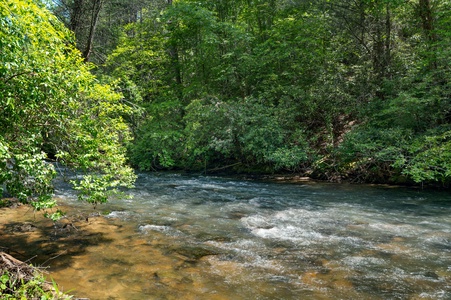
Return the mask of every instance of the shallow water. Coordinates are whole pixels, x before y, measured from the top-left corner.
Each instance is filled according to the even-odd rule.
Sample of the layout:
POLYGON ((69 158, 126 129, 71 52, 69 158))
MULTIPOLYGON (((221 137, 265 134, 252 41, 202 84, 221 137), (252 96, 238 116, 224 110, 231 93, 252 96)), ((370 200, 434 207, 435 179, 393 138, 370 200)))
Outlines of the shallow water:
POLYGON ((309 183, 279 183, 237 180, 229 178, 184 176, 177 174, 140 174, 132 199, 117 199, 96 209, 106 217, 84 217, 93 210, 76 202, 72 193, 60 184, 56 194, 70 207, 70 213, 83 215, 70 234, 62 234, 63 226, 45 231, 34 245, 57 257, 46 263, 50 268, 51 276, 67 290, 74 289, 75 294, 93 299, 451 299, 451 196, 449 192, 438 192, 381 186, 370 186, 309 183), (53 239, 59 248, 52 251, 48 249, 53 239))

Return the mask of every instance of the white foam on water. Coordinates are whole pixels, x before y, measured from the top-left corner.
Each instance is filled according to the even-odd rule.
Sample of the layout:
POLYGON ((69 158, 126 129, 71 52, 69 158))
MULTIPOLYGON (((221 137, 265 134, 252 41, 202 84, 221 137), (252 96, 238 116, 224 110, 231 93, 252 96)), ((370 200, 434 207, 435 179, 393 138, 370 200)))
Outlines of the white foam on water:
POLYGON ((241 218, 241 221, 245 226, 246 227, 251 229, 256 228, 260 228, 271 227, 273 222, 271 221, 270 217, 261 215, 252 215, 247 217, 241 218))
POLYGON ((123 218, 128 216, 132 213, 125 211, 114 211, 110 212, 107 216, 106 214, 106 217, 111 218, 123 218))
POLYGON ((166 232, 172 231, 172 228, 168 226, 164 226, 149 224, 145 225, 142 225, 138 227, 139 230, 143 232, 151 231, 166 232))
POLYGON ((341 262, 343 264, 353 268, 358 267, 378 266, 385 265, 386 261, 383 259, 375 257, 352 256, 351 256, 342 259, 341 262))
POLYGON ((206 184, 200 184, 199 187, 203 189, 205 189, 212 190, 210 189, 219 190, 224 190, 228 189, 224 186, 215 184, 204 183, 206 184))
MULTIPOLYGON (((207 242, 207 244, 226 250, 233 254, 233 262, 241 267, 245 268, 250 267, 270 270, 280 272, 284 270, 284 268, 277 259, 272 259, 270 255, 265 255, 271 252, 264 244, 259 241, 252 240, 246 239, 241 239, 234 242, 219 242, 211 241, 207 242)), ((214 260, 222 260, 215 256, 214 260)))
POLYGON ((355 242, 354 238, 344 237, 340 237, 336 235, 322 233, 327 230, 331 232, 339 227, 344 227, 342 220, 334 219, 330 211, 326 209, 322 211, 312 211, 304 209, 289 209, 275 212, 271 214, 257 214, 242 218, 241 221, 244 226, 249 229, 251 233, 258 237, 269 239, 292 241, 299 245, 309 245, 313 243, 327 243, 334 242, 347 241, 355 242))
POLYGON ((430 299, 434 300, 439 299, 451 299, 451 291, 439 290, 438 291, 432 292, 422 292, 419 296, 420 299, 430 299))
POLYGON ((445 247, 448 247, 449 251, 451 251, 451 241, 448 236, 432 235, 433 236, 426 237, 424 240, 424 242, 433 244, 437 244, 441 245, 445 247))
POLYGON ((187 235, 182 232, 169 226, 162 225, 146 224, 147 225, 142 225, 138 227, 139 231, 145 234, 147 234, 151 232, 157 232, 162 233, 168 236, 175 237, 184 237, 187 235))
POLYGON ((297 242, 303 245, 310 245, 312 242, 324 239, 323 235, 317 232, 313 231, 308 231, 301 228, 290 225, 286 226, 279 226, 267 229, 262 228, 258 228, 252 229, 252 233, 262 238, 277 239, 287 240, 297 242))
POLYGON ((415 237, 422 233, 424 233, 424 230, 421 230, 419 227, 407 224, 400 224, 380 223, 371 223, 368 225, 369 229, 372 229, 376 231, 380 231, 386 233, 394 234, 401 237, 415 237))

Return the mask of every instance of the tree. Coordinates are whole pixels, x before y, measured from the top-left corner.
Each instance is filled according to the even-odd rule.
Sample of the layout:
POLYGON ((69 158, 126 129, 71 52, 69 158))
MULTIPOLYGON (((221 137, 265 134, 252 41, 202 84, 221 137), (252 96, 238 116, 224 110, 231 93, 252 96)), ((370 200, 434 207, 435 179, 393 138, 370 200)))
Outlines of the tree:
POLYGON ((450 160, 448 153, 449 146, 450 114, 451 108, 449 100, 450 90, 449 62, 450 52, 450 20, 448 12, 450 8, 448 1, 424 1, 420 0, 399 4, 392 11, 391 19, 394 24, 392 29, 391 72, 390 76, 381 81, 377 88, 384 93, 383 101, 373 101, 366 105, 366 120, 349 133, 341 150, 342 160, 353 172, 359 169, 358 173, 367 175, 367 180, 388 181, 439 182, 445 185, 451 183, 451 178, 449 170, 450 160))
POLYGON ((166 2, 160 13, 150 13, 151 5, 144 8, 142 18, 124 28, 119 44, 109 57, 105 72, 121 79, 123 90, 137 90, 130 100, 139 99, 144 112, 135 129, 135 142, 130 148, 133 164, 147 169, 158 168, 219 169, 221 165, 263 171, 297 170, 329 179, 344 177, 367 181, 430 180, 448 181, 447 172, 435 164, 447 162, 447 157, 433 161, 434 167, 425 169, 427 155, 445 151, 449 146, 447 142, 450 121, 449 84, 450 30, 449 1, 435 0, 389 1, 385 0, 275 1, 181 0, 166 2))
POLYGON ((120 0, 52 0, 51 11, 75 34, 77 47, 82 53, 85 60, 100 64, 104 63, 108 54, 117 46, 122 26, 141 20, 144 13, 142 8, 153 6, 157 8, 160 4, 156 1, 152 0, 130 0, 126 1, 120 0))
POLYGON ((104 4, 104 0, 60 0, 58 1, 54 1, 53 6, 54 11, 66 25, 75 34, 77 41, 77 48, 81 51, 85 61, 89 61, 92 53, 95 33, 97 28, 100 14, 104 4))
MULTIPOLYGON (((127 126, 122 117, 131 110, 122 102, 122 96, 114 92, 111 86, 99 84, 84 63, 80 54, 72 45, 73 38, 69 30, 43 7, 30 0, 8 0, 0 3, 0 105, 0 186, 5 187, 7 193, 25 203, 29 203, 37 210, 52 208, 56 203, 52 196, 53 189, 52 181, 56 174, 54 166, 48 159, 54 159, 85 174, 82 179, 72 182, 79 191, 79 198, 94 204, 106 201, 108 194, 122 186, 131 186, 135 177, 132 169, 126 166, 125 149, 124 145, 130 138, 127 126)), ((58 217, 58 210, 52 217, 58 217)))

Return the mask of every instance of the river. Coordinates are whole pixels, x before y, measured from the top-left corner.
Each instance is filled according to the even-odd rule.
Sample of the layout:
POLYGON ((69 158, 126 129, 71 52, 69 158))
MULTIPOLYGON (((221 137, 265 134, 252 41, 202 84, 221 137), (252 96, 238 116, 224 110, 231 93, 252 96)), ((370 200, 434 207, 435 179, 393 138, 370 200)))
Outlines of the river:
POLYGON ((109 203, 93 209, 76 201, 73 193, 63 185, 59 185, 55 195, 68 207, 71 216, 81 216, 71 232, 69 224, 46 230, 33 241, 22 241, 42 250, 38 255, 47 253, 50 274, 64 289, 92 300, 105 299, 451 299, 451 194, 446 191, 430 191, 397 187, 322 183, 287 183, 244 180, 223 177, 193 176, 169 173, 140 174, 131 198, 114 199, 109 203))

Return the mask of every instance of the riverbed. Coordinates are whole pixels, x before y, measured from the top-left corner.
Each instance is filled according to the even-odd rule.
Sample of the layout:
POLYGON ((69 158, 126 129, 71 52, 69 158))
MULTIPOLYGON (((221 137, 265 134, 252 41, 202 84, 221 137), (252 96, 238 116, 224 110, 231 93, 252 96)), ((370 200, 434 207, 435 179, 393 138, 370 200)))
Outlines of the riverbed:
POLYGON ((49 276, 58 282, 61 288, 80 297, 94 299, 451 299, 451 194, 447 191, 429 191, 415 188, 306 182, 286 183, 207 176, 193 176, 170 173, 139 174, 136 188, 130 191, 132 198, 120 197, 95 208, 77 202, 74 193, 64 184, 58 184, 56 194, 69 216, 55 225, 24 207, 13 210, 0 209, 2 235, 0 245, 17 252, 15 257, 48 267, 49 276))

